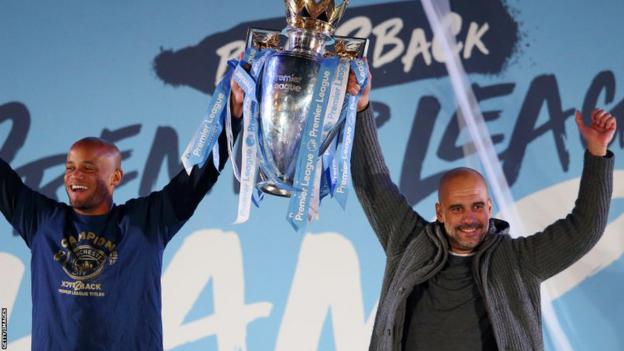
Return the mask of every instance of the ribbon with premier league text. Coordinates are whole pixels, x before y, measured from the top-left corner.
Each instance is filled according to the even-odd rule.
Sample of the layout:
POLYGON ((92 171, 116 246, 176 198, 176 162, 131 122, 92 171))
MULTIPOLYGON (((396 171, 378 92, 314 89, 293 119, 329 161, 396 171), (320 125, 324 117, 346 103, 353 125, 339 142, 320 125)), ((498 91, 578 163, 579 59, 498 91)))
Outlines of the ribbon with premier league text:
POLYGON ((259 193, 254 192, 255 188, 258 169, 258 130, 258 115, 259 105, 258 100, 257 81, 262 71, 266 57, 269 52, 265 51, 258 52, 253 49, 246 50, 245 56, 249 61, 243 60, 236 68, 233 78, 245 93, 243 105, 243 134, 241 172, 240 177, 237 177, 240 183, 239 200, 239 206, 235 223, 243 223, 249 219, 252 201, 258 205, 260 200, 259 193), (250 72, 248 72, 242 67, 248 62, 252 62, 250 72))
POLYGON ((349 71, 350 65, 348 60, 340 60, 337 67, 331 86, 331 90, 328 102, 328 107, 323 128, 323 142, 321 145, 322 158, 320 161, 321 172, 317 172, 315 179, 312 201, 310 205, 310 210, 309 217, 312 219, 319 219, 319 212, 320 200, 327 195, 332 193, 337 179, 337 165, 334 157, 338 143, 341 121, 344 117, 345 105, 344 103, 349 76, 349 71))
POLYGON ((305 126, 302 134, 293 187, 296 190, 292 193, 287 216, 289 222, 295 230, 300 231, 304 229, 308 221, 308 217, 314 186, 317 169, 317 161, 319 157, 319 151, 321 146, 324 122, 328 108, 331 92, 331 84, 339 63, 338 58, 329 58, 321 61, 318 78, 315 85, 305 126))
POLYGON ((207 114, 202 120, 198 128, 191 139, 181 157, 181 161, 187 173, 190 174, 192 169, 195 165, 203 166, 209 155, 210 151, 213 151, 213 162, 218 170, 219 160, 218 139, 223 129, 224 123, 226 116, 226 108, 230 92, 230 80, 233 72, 233 68, 236 64, 235 60, 228 61, 228 69, 223 78, 217 86, 208 104, 207 114))
MULTIPOLYGON (((349 191, 349 186, 351 181, 350 164, 355 128, 357 109, 357 103, 368 83, 368 67, 367 62, 363 59, 356 59, 347 64, 353 72, 357 82, 361 89, 356 96, 348 94, 340 113, 340 118, 336 121, 336 126, 340 127, 338 136, 331 141, 331 143, 323 155, 323 177, 319 185, 319 201, 328 195, 334 197, 341 207, 345 209, 349 191)), ((309 215, 314 218, 318 216, 315 206, 320 206, 314 202, 309 215)), ((337 76, 336 78, 337 86, 340 84, 337 76)), ((346 89, 346 85, 342 89, 346 89)))
POLYGON ((364 91, 368 83, 368 68, 367 63, 364 59, 351 60, 351 69, 354 73, 357 82, 361 88, 356 96, 349 95, 347 108, 342 111, 346 113, 345 124, 342 131, 341 140, 338 146, 336 154, 339 156, 338 165, 338 177, 336 186, 332 187, 334 196, 343 209, 346 207, 346 203, 348 196, 351 177, 350 169, 351 155, 354 137, 357 108, 357 102, 364 91))

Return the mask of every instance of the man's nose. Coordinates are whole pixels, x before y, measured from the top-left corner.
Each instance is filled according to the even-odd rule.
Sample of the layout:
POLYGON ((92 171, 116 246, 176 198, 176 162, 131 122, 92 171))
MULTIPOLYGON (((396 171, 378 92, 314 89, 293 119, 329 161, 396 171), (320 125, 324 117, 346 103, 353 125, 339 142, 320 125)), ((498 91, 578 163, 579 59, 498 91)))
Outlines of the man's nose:
POLYGON ((84 174, 81 170, 75 169, 70 175, 71 178, 79 179, 83 179, 84 178, 84 174))
POLYGON ((477 222, 477 218, 476 213, 472 212, 474 211, 468 210, 470 211, 465 211, 464 215, 462 219, 463 223, 466 224, 473 224, 477 222))

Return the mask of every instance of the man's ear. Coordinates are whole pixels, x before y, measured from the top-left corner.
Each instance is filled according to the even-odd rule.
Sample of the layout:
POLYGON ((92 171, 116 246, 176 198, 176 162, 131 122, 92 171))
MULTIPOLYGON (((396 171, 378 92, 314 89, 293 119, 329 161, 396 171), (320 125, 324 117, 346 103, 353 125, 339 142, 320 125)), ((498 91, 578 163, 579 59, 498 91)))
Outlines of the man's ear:
POLYGON ((112 176, 111 183, 112 186, 117 187, 121 182, 123 178, 123 172, 121 169, 117 169, 113 172, 112 176))
POLYGON ((444 223, 444 221, 442 213, 442 206, 440 203, 436 202, 435 206, 436 216, 437 221, 441 223, 444 223))
POLYGON ((488 210, 488 214, 490 218, 492 215, 492 202, 490 198, 488 198, 487 204, 488 210))

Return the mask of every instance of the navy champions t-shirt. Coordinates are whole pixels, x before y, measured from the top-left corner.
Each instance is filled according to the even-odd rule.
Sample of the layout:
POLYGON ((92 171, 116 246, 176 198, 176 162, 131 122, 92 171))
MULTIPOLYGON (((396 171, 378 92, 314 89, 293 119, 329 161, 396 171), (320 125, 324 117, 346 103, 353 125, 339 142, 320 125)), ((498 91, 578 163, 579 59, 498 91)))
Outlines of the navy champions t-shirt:
MULTIPOLYGON (((162 256, 166 241, 175 233, 167 228, 178 227, 184 222, 171 217, 160 217, 156 212, 167 206, 162 199, 147 198, 133 201, 127 204, 114 207, 106 216, 77 216, 71 208, 63 204, 47 206, 43 200, 36 211, 43 214, 35 234, 30 238, 24 237, 30 244, 32 255, 31 267, 32 273, 33 323, 32 340, 33 350, 162 350, 161 300, 160 281, 162 256)), ((27 213, 17 214, 18 219, 27 213)))

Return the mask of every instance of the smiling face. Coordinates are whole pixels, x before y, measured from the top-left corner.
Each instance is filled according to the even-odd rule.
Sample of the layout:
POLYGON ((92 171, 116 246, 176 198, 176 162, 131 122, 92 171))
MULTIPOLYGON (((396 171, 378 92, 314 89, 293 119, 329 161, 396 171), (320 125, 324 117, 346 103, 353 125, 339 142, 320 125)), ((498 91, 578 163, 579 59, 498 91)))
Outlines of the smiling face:
POLYGON ((71 205, 77 213, 85 215, 98 215, 107 213, 111 209, 113 192, 116 186, 120 184, 123 173, 120 168, 120 152, 114 145, 97 138, 86 138, 74 143, 67 155, 66 168, 64 179, 65 187, 71 205))
POLYGON ((436 209, 436 216, 438 221, 443 223, 450 246, 452 252, 462 254, 471 253, 482 241, 487 233, 492 209, 491 201, 488 196, 487 188, 485 182, 479 173, 469 168, 459 168, 448 172, 441 178, 436 209))

